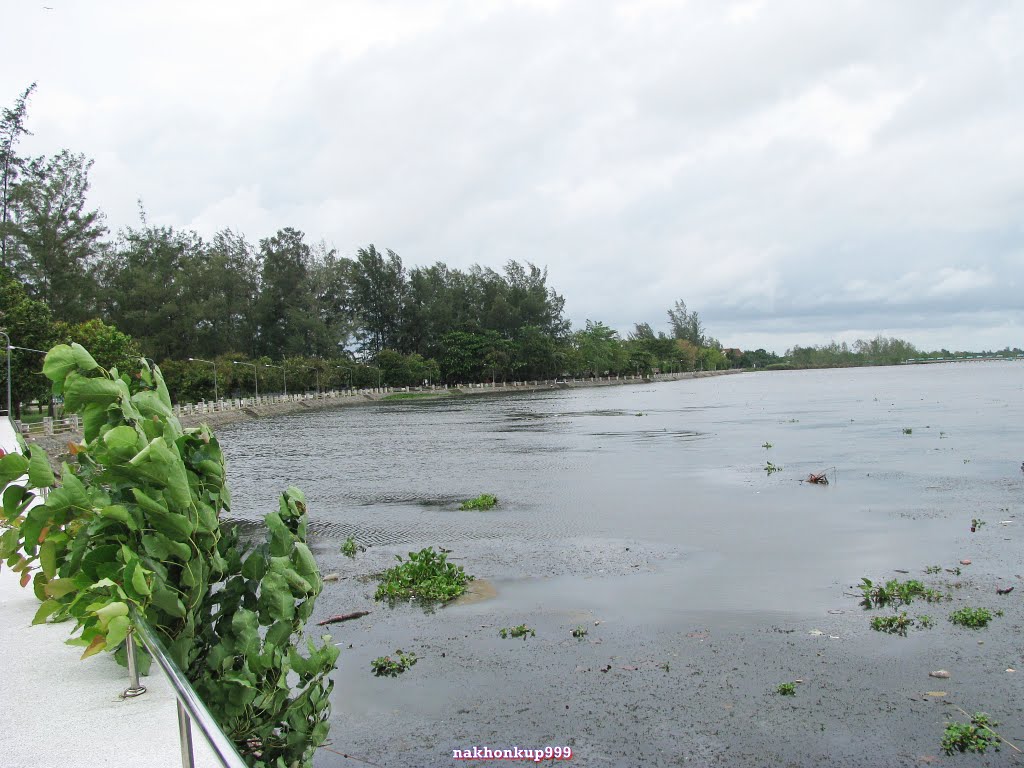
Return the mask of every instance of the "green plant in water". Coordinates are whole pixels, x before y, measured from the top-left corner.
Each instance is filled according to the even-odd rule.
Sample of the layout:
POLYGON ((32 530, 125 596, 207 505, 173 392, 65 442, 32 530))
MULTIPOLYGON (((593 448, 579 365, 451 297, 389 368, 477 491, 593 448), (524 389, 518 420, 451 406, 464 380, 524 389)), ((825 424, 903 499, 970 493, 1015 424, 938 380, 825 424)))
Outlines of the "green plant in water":
POLYGON ((963 723, 954 721, 947 724, 941 743, 942 750, 949 756, 957 753, 974 752, 982 755, 990 747, 999 752, 1000 737, 991 729, 1000 724, 991 720, 986 713, 979 712, 972 715, 970 723, 963 723))
MULTIPOLYGON (((266 515, 266 541, 247 552, 240 544, 236 527, 221 524, 221 515, 231 509, 223 455, 209 427, 184 430, 176 418, 160 371, 144 361, 135 375, 103 370, 80 345, 59 345, 49 351, 42 367, 68 412, 81 415, 85 442, 72 448, 73 466, 64 463, 57 478, 51 471, 45 452, 33 445, 28 458, 14 453, 0 459, 5 531, 0 538, 0 556, 43 601, 33 622, 74 619, 72 644, 84 647, 83 658, 107 649, 123 664, 127 662, 124 640, 131 628, 130 607, 146 616, 219 724, 251 766, 311 766, 314 750, 328 735, 332 683, 329 678, 339 651, 329 643, 303 642, 303 630, 322 587, 317 565, 305 543, 307 516, 303 493, 291 487, 282 495, 278 511, 266 515), (27 472, 25 488, 10 483, 27 472), (50 490, 41 504, 34 504, 44 488, 50 490)), ((139 655, 142 673, 149 667, 149 656, 139 655)))
POLYGON ((503 628, 499 630, 499 636, 503 639, 510 637, 517 639, 522 637, 524 640, 529 636, 536 636, 535 630, 531 629, 524 624, 521 624, 514 627, 508 628, 503 628))
POLYGON ((925 573, 931 575, 940 573, 942 571, 942 567, 938 565, 932 565, 928 566, 924 569, 925 573))
POLYGON ((490 510, 498 504, 498 499, 494 496, 490 494, 481 494, 480 496, 463 502, 459 508, 461 510, 470 511, 468 510, 485 511, 490 510))
POLYGON ((766 449, 770 449, 774 446, 771 443, 766 441, 762 446, 762 448, 766 449))
POLYGON ((908 435, 912 434, 912 428, 903 428, 902 432, 904 433, 902 434, 908 435))
POLYGON ((954 624, 974 629, 986 628, 993 618, 992 612, 985 608, 975 608, 967 607, 956 611, 950 614, 949 621, 954 624))
POLYGON ((782 471, 783 467, 775 465, 769 461, 764 468, 764 469, 769 477, 772 473, 782 471))
POLYGON ((929 629, 934 626, 934 622, 932 617, 928 615, 920 615, 915 618, 919 626, 924 629, 929 629))
POLYGON ((861 605, 867 609, 892 605, 895 609, 902 605, 910 605, 915 598, 921 598, 928 602, 936 602, 949 597, 931 588, 926 588, 920 580, 909 580, 904 582, 894 579, 888 581, 883 584, 876 585, 869 579, 865 577, 858 586, 862 594, 861 605))
POLYGON ((408 561, 396 554, 399 564, 380 574, 380 582, 375 593, 375 600, 419 599, 428 602, 452 600, 465 592, 467 585, 474 577, 466 574, 463 568, 447 562, 447 552, 435 552, 431 546, 416 552, 408 552, 408 561))
POLYGON ((982 519, 976 518, 972 518, 971 524, 971 528, 972 532, 983 527, 987 523, 982 519))
POLYGON ((570 632, 574 638, 581 639, 588 634, 588 629, 581 625, 579 625, 570 632))
POLYGON ((905 637, 909 628, 914 625, 914 620, 909 618, 905 611, 897 615, 873 617, 870 622, 871 628, 876 631, 892 634, 897 634, 905 637))
POLYGON ((396 650, 394 659, 390 656, 378 657, 371 662, 371 667, 375 676, 385 676, 396 677, 410 668, 415 665, 418 659, 415 653, 405 653, 401 650, 396 650))
POLYGON ((796 685, 792 682, 787 682, 779 685, 776 690, 780 696, 795 696, 796 692, 796 685))
POLYGON ((341 553, 350 558, 354 558, 359 550, 359 548, 352 536, 349 536, 341 546, 341 553))

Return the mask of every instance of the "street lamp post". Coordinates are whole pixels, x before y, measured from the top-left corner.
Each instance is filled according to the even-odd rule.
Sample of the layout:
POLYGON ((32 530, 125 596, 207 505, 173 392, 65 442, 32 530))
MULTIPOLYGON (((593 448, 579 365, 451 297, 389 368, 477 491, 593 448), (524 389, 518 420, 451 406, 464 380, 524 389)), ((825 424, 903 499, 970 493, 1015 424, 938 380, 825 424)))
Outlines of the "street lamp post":
POLYGON ((9 336, 5 332, 0 332, 0 336, 3 336, 5 340, 6 358, 6 382, 7 414, 9 421, 12 416, 11 412, 12 400, 11 371, 11 354, 12 348, 9 336))
POLYGON ((232 361, 232 365, 244 365, 253 367, 254 371, 255 389, 255 396, 258 401, 259 396, 258 391, 258 366, 254 363, 236 361, 232 361))
POLYGON ((213 367, 214 371, 214 385, 215 403, 220 401, 219 400, 217 384, 217 367, 215 361, 207 360, 199 358, 193 358, 191 357, 187 359, 190 361, 194 361, 210 363, 213 367))
POLYGON ((350 391, 353 387, 353 369, 347 366, 333 366, 338 370, 342 370, 346 372, 348 377, 348 388, 350 391))
POLYGON ((279 365, 264 364, 263 363, 264 367, 277 368, 282 370, 284 392, 284 396, 287 397, 287 388, 286 371, 284 367, 279 365))

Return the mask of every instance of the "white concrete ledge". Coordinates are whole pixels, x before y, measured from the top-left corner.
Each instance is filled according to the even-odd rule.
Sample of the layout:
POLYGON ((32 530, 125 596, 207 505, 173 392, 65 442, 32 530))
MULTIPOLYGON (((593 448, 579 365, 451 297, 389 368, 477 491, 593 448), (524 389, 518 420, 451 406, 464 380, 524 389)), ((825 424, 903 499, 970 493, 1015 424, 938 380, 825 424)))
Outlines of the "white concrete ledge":
MULTIPOLYGON (((0 574, 0 676, 4 689, 4 704, 0 709, 0 733, 4 733, 0 762, 5 768, 93 768, 97 766, 145 766, 155 768, 181 768, 174 694, 156 665, 142 683, 149 689, 140 697, 121 701, 119 695, 127 685, 127 671, 115 663, 111 655, 104 652, 80 662, 81 648, 64 644, 74 624, 70 623, 30 626, 39 603, 29 588, 21 589, 16 575, 5 566, 0 574)), ((196 765, 202 768, 218 768, 219 764, 208 748, 201 733, 193 725, 193 737, 196 765)))

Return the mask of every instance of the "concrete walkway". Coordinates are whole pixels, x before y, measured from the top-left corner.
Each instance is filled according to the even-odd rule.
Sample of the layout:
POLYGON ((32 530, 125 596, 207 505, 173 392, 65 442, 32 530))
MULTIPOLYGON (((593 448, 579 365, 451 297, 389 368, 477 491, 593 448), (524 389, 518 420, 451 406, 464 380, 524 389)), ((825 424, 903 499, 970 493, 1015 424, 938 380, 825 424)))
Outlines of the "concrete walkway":
MULTIPOLYGON (((102 653, 80 662, 81 648, 65 645, 74 623, 30 625, 39 603, 30 588, 20 588, 17 574, 0 565, 0 680, 3 684, 4 703, 0 710, 0 731, 3 735, 0 763, 5 768, 94 768, 98 766, 172 768, 181 767, 175 699, 166 680, 156 666, 143 681, 148 690, 142 696, 122 701, 118 696, 128 685, 127 671, 116 664, 110 654, 102 653)), ((215 768, 219 766, 198 729, 192 727, 196 766, 215 768)), ((0 445, 6 452, 19 450, 7 417, 0 417, 0 445)))
MULTIPOLYGON (((151 766, 155 768, 181 768, 175 699, 163 675, 157 670, 142 680, 148 692, 134 699, 120 700, 119 695, 127 685, 127 672, 105 652, 80 662, 81 648, 65 645, 73 623, 29 626, 39 604, 30 589, 21 589, 15 574, 5 567, 0 574, 0 648, 3 654, 0 677, 4 686, 4 706, 0 708, 0 733, 4 734, 0 763, 7 768, 94 768, 98 766, 151 766)), ((216 768, 219 764, 209 751, 201 734, 193 727, 194 748, 197 766, 216 768)))

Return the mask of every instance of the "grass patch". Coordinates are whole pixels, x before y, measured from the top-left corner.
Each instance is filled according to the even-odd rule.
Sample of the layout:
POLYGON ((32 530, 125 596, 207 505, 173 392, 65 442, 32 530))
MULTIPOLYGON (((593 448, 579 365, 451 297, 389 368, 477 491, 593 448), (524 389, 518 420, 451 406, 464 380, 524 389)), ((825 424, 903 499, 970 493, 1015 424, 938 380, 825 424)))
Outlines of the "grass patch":
POLYGON ((409 560, 405 560, 399 555, 395 555, 400 563, 380 575, 380 581, 374 597, 378 600, 418 599, 429 602, 439 601, 444 602, 454 599, 464 593, 468 584, 474 577, 465 573, 463 568, 447 562, 447 553, 434 551, 432 547, 427 547, 417 553, 409 552, 409 560))
POLYGON ((949 617, 949 621, 954 624, 974 629, 986 628, 993 618, 992 612, 985 608, 972 608, 968 607, 953 612, 949 617))
POLYGON ((991 729, 1000 724, 991 720, 986 713, 978 712, 973 715, 969 723, 951 722, 947 724, 942 740, 941 746, 946 755, 952 755, 956 753, 974 752, 982 755, 990 746, 999 752, 999 736, 991 729))
POLYGON ((392 393, 380 399, 384 400, 407 400, 444 397, 448 396, 448 391, 439 391, 437 392, 412 392, 392 393))
POLYGON ((396 650, 394 659, 390 656, 379 657, 371 662, 371 667, 375 676, 386 676, 395 677, 411 668, 418 660, 415 653, 409 653, 407 654, 400 650, 396 650))
POLYGON ((509 628, 501 628, 499 631, 499 636, 503 639, 510 637, 518 639, 519 638, 535 637, 536 633, 535 630, 528 627, 524 624, 522 624, 509 628))
POLYGON ((498 500, 494 495, 488 494, 483 494, 473 499, 467 500, 462 503, 458 509, 465 510, 486 511, 491 509, 498 504, 498 500))

